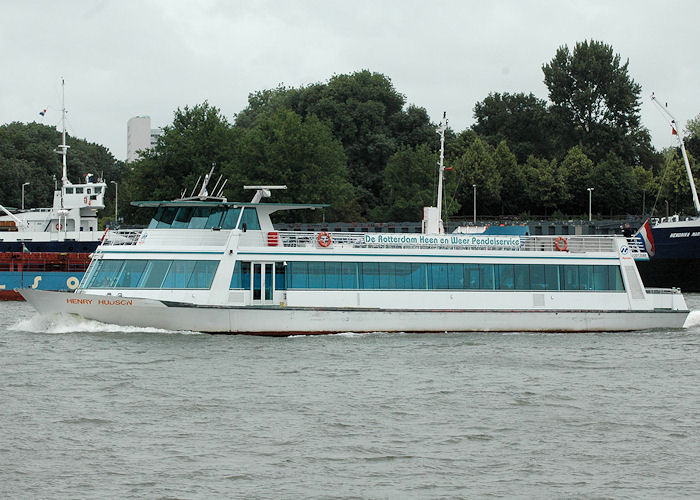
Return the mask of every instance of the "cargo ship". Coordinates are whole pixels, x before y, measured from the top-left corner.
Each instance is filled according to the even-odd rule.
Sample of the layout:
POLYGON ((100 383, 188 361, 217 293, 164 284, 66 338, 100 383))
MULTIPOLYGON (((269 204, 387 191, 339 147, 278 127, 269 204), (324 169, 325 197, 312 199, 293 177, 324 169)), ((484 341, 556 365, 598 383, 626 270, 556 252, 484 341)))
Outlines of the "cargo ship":
POLYGON ((96 249, 104 235, 98 228, 98 210, 104 209, 104 200, 107 184, 101 179, 93 180, 93 174, 87 174, 83 182, 74 184, 68 180, 67 172, 66 115, 65 105, 62 109, 62 142, 58 147, 57 153, 62 155, 62 177, 60 185, 55 187, 52 208, 9 209, 0 204, 0 300, 21 300, 21 296, 11 291, 15 288, 37 288, 47 290, 70 290, 75 289, 90 261, 90 255, 96 249))
POLYGON ((700 204, 691 167, 680 130, 675 119, 666 108, 660 104, 652 94, 651 99, 668 119, 672 128, 672 133, 677 140, 685 166, 696 214, 692 216, 681 216, 677 214, 659 219, 647 220, 638 231, 637 235, 644 243, 646 251, 649 257, 648 261, 638 260, 637 265, 645 285, 656 287, 676 287, 685 292, 700 292, 700 204))
POLYGON ((24 300, 16 290, 20 288, 29 288, 45 290, 73 290, 77 288, 90 262, 91 253, 76 252, 72 253, 40 252, 0 252, 0 300, 24 300))

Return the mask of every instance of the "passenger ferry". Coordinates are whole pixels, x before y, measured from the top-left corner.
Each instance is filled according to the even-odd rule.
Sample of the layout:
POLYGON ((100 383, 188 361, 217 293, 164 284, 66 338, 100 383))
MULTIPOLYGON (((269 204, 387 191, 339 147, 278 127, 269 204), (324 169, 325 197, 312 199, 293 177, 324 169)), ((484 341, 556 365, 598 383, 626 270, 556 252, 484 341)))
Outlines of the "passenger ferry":
POLYGON ((437 207, 425 207, 422 234, 276 231, 270 218, 274 212, 302 209, 320 209, 328 205, 277 204, 261 202, 282 186, 245 186, 256 191, 250 203, 238 203, 207 194, 207 175, 198 196, 171 201, 134 202, 135 206, 157 208, 148 228, 136 231, 110 231, 96 251, 82 282, 73 293, 23 289, 19 292, 41 313, 69 313, 106 323, 204 332, 279 335, 351 332, 556 331, 613 331, 682 327, 689 312, 679 289, 644 289, 634 259, 644 255, 638 240, 614 236, 540 236, 445 234, 440 219, 445 125, 443 127, 437 207))

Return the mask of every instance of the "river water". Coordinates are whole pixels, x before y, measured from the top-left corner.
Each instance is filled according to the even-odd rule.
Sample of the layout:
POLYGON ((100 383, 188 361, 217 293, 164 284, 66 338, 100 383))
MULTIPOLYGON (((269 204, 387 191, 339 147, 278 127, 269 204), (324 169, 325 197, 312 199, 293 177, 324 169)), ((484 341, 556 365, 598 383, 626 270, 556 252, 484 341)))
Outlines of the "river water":
POLYGON ((344 334, 314 337, 271 338, 198 334, 118 327, 63 317, 41 318, 25 303, 0 303, 0 498, 456 498, 511 497, 644 498, 700 497, 700 295, 688 295, 686 300, 693 311, 684 329, 620 333, 580 333, 344 334))

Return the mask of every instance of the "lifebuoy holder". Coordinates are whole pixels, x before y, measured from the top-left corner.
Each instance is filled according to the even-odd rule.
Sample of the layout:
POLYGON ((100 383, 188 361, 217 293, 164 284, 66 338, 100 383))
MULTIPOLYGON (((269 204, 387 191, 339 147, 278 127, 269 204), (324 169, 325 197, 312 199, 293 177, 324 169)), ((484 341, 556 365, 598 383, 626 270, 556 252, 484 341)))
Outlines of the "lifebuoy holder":
POLYGON ((557 251, 563 251, 561 252, 567 251, 568 247, 568 244, 566 239, 561 236, 557 236, 554 241, 554 245, 557 251))
POLYGON ((318 243, 320 246, 325 248, 330 246, 332 242, 332 238, 328 232, 323 231, 318 234, 317 239, 318 243))

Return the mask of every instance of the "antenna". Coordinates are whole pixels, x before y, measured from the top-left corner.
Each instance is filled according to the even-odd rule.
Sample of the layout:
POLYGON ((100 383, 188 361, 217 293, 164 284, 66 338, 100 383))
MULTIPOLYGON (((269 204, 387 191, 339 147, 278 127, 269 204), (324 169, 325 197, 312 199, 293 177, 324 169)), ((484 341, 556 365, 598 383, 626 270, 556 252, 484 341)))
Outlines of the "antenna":
POLYGON ((437 205, 438 216, 439 220, 438 232, 440 233, 444 232, 442 228, 442 208, 443 186, 444 160, 444 150, 445 132, 448 122, 446 116, 446 112, 443 112, 443 120, 437 130, 440 135, 440 139, 441 145, 440 149, 439 170, 437 205))
POLYGON ((206 174, 202 183, 202 186, 198 195, 199 197, 203 197, 203 198, 208 196, 207 187, 207 185, 212 175, 215 168, 216 163, 212 163, 212 166, 208 174, 206 174))
POLYGON ((197 185, 198 185, 201 178, 201 175, 200 175, 195 183, 191 192, 190 197, 192 197, 194 196, 194 192, 196 189, 197 185))
POLYGON ((242 187, 247 190, 252 189, 257 190, 251 202, 252 203, 259 203, 262 198, 271 196, 271 190, 286 190, 288 186, 284 185, 270 185, 272 186, 264 185, 251 185, 242 187))
POLYGON ((653 93, 651 95, 651 99, 659 108, 662 113, 670 122, 672 129, 672 134, 676 136, 681 150, 686 169, 686 171, 689 181, 696 213, 700 216, 700 204, 693 176, 680 130, 678 129, 676 121, 672 114, 668 111, 667 106, 665 107, 660 104, 653 93))
POLYGON ((217 194, 214 195, 217 197, 221 197, 222 192, 228 180, 229 179, 225 179, 220 188, 217 194))
POLYGON ((221 180, 222 179, 222 175, 220 175, 213 189, 212 188, 212 193, 215 193, 219 183, 221 180))
MULTIPOLYGON (((62 85, 62 144, 58 145, 59 150, 53 150, 62 156, 62 187, 70 184, 67 177, 67 149, 70 147, 66 145, 66 120, 65 97, 65 82, 63 77, 61 81, 62 85)), ((61 205, 63 208, 63 189, 61 192, 61 205)))

